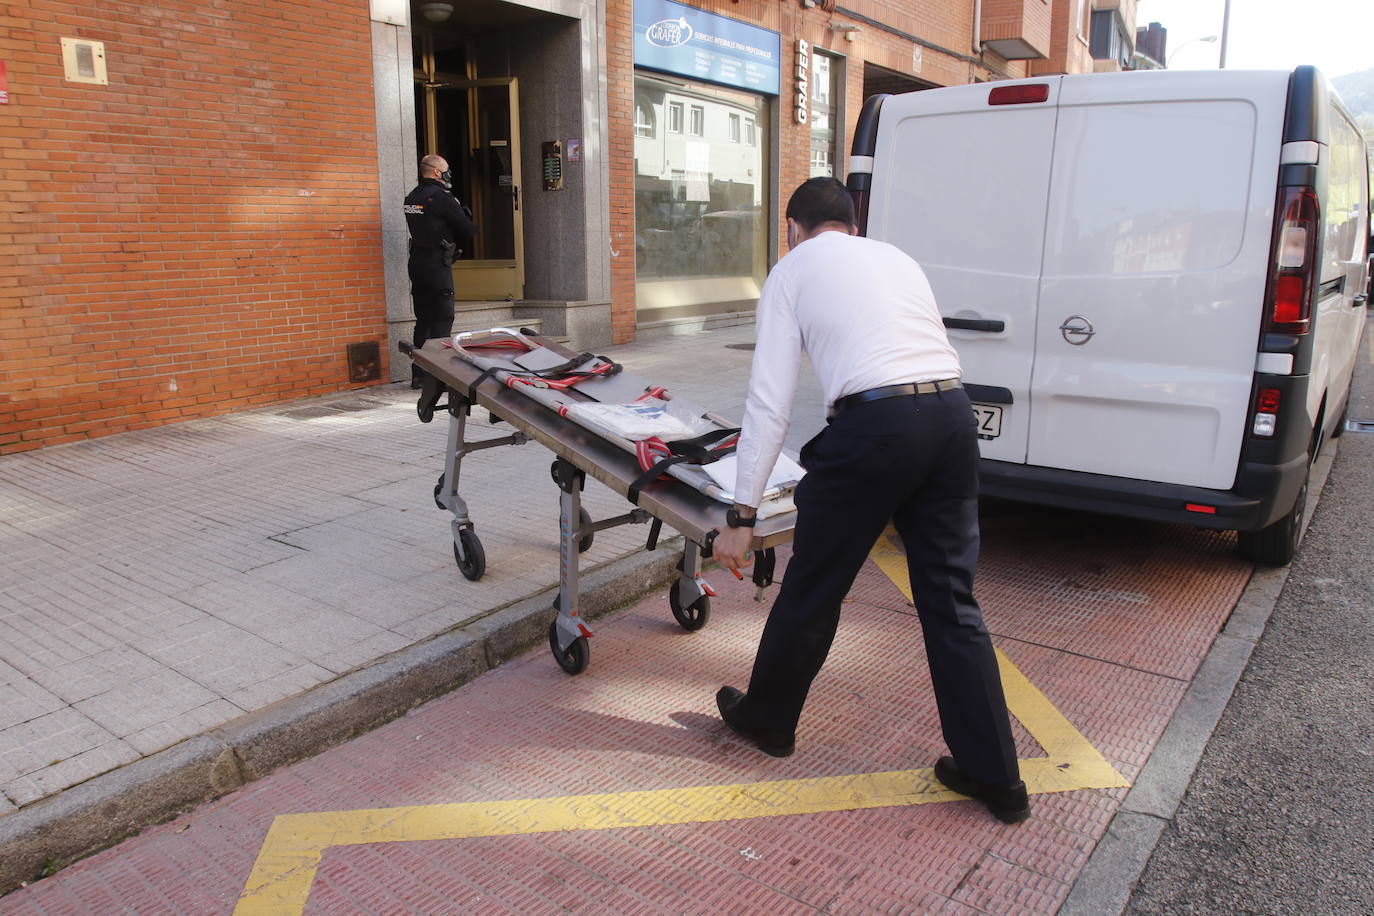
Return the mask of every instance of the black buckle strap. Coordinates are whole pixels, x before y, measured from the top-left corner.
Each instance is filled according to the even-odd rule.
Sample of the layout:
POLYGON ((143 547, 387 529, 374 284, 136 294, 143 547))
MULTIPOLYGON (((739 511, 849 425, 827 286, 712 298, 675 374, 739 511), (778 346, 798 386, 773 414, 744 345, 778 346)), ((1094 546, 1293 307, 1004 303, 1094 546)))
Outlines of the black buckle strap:
POLYGON ((714 430, 690 439, 676 440, 664 443, 672 455, 689 455, 697 464, 708 464, 734 453, 735 447, 712 450, 709 446, 741 433, 739 428, 727 428, 714 430))

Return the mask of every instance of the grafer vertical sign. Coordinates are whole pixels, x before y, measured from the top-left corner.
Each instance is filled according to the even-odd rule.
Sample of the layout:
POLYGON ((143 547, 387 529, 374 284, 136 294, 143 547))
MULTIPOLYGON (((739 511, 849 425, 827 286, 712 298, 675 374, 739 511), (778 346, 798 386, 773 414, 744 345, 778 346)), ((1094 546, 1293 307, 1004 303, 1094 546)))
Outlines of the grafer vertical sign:
POLYGON ((797 39, 797 60, 795 73, 796 95, 795 118, 798 123, 807 123, 809 116, 809 90, 810 48, 808 43, 803 39, 797 39))

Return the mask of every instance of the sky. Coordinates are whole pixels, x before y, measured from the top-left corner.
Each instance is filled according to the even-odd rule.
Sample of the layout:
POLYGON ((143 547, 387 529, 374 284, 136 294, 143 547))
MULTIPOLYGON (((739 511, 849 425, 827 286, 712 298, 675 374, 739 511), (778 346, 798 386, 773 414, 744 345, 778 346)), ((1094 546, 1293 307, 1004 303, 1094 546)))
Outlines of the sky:
MULTIPOLYGON (((1226 69, 1288 69, 1303 64, 1316 65, 1328 78, 1374 68, 1374 0, 1230 0, 1229 26, 1227 30, 1226 69)), ((1194 39, 1222 35, 1226 0, 1137 0, 1137 26, 1159 21, 1168 31, 1169 69, 1210 69, 1218 66, 1221 41, 1205 42, 1194 39)))

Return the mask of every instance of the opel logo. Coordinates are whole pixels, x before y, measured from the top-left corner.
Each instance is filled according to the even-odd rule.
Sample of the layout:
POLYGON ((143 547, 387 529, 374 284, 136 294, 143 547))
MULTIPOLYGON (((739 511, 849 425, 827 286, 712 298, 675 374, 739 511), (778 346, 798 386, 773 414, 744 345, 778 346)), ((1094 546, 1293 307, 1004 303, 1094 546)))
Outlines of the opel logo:
POLYGON ((650 25, 645 30, 645 38, 650 44, 660 47, 669 48, 683 45, 690 41, 694 33, 692 28, 685 18, 661 20, 650 25))
POLYGON ((1095 333, 1092 323, 1086 318, 1077 314, 1066 319, 1058 328, 1066 342, 1072 345, 1084 345, 1095 333))

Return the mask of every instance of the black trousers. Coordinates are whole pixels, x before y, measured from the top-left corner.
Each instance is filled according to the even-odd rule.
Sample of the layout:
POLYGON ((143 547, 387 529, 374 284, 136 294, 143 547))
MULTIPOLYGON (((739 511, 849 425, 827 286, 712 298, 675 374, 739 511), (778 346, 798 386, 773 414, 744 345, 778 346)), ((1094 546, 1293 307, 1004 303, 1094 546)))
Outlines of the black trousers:
MULTIPOLYGON (((443 263, 443 254, 439 249, 412 248, 408 264, 415 321, 413 343, 417 348, 432 338, 447 338, 451 334, 454 317, 454 293, 451 267, 443 263)), ((412 363, 412 378, 418 378, 424 372, 412 363)))
POLYGON ((825 660, 837 630, 842 602, 871 549, 889 521, 893 521, 906 549, 912 592, 921 625, 944 737, 962 773, 976 780, 1006 786, 1019 780, 1016 753, 994 651, 972 588, 979 547, 976 430, 971 405, 963 389, 900 397, 865 403, 843 412, 804 447, 801 457, 807 472, 795 494, 798 511, 792 556, 762 636, 741 714, 758 727, 788 734, 794 733, 810 686, 825 660))

